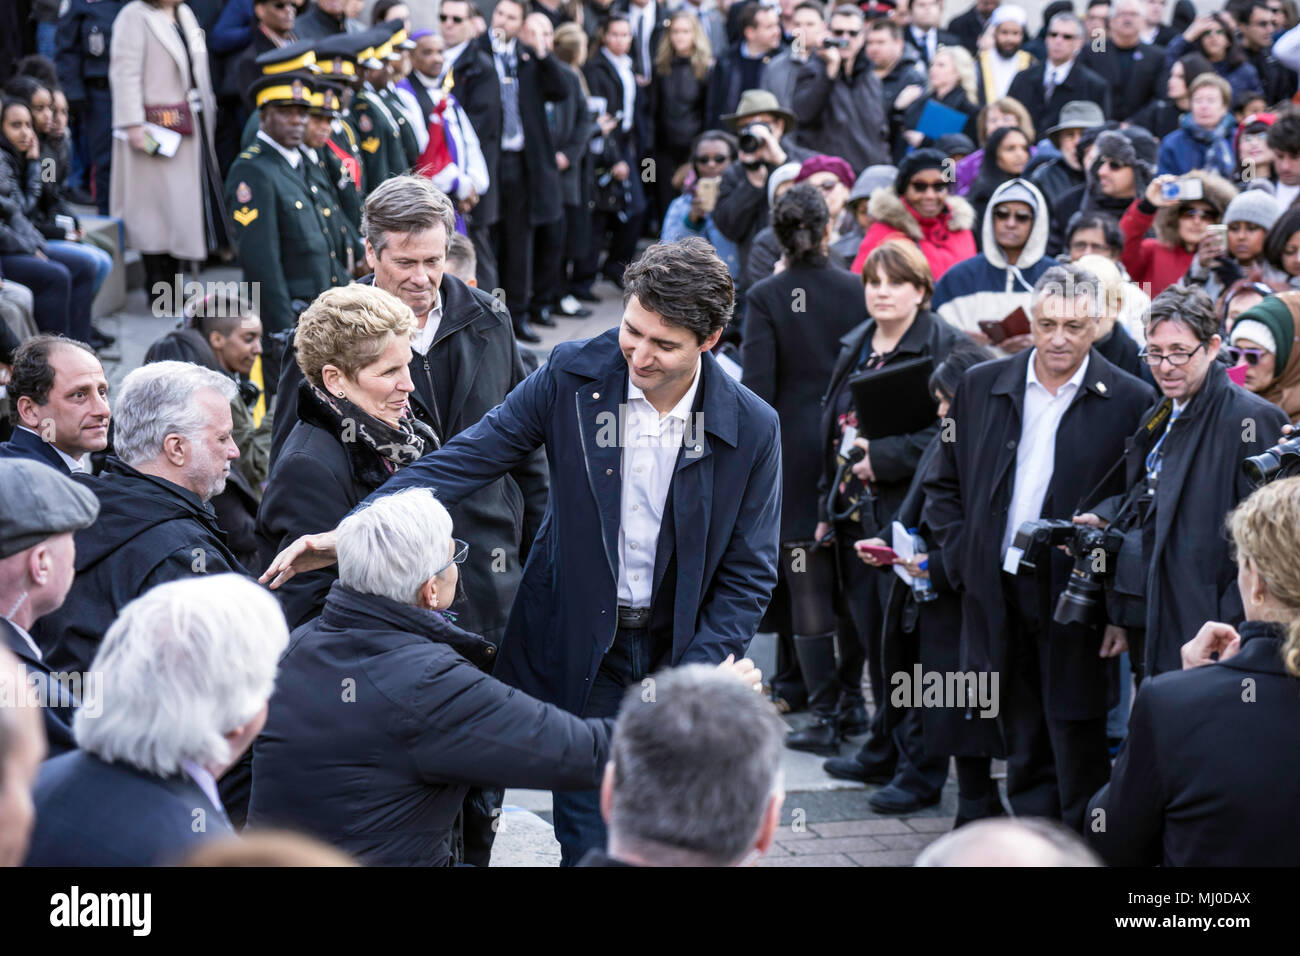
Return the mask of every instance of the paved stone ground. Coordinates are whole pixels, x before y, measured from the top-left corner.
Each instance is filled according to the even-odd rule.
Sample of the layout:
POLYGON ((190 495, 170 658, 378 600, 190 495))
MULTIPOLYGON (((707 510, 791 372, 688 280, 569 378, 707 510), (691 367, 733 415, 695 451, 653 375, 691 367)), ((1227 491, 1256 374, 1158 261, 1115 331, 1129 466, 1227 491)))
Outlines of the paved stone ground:
MULTIPOLYGON (((771 852, 758 864, 764 866, 910 866, 920 849, 950 829, 956 807, 955 781, 950 780, 940 804, 904 818, 877 815, 867 807, 867 797, 875 788, 831 778, 821 770, 822 757, 787 750, 783 764, 787 794, 780 833, 771 852)), ((551 828, 550 792, 510 790, 506 795, 506 811, 494 854, 494 866, 558 866, 559 850, 551 828)), ((126 373, 140 364, 148 345, 175 326, 173 319, 155 316, 143 289, 128 291, 124 310, 96 320, 102 330, 118 337, 118 343, 102 356, 111 384, 115 387, 126 373)), ((585 319, 557 318, 556 329, 538 329, 544 340, 535 350, 543 359, 560 342, 593 336, 619 324, 622 311, 621 292, 611 284, 603 282, 596 288, 603 301, 593 306, 594 315, 585 319)), ((759 634, 749 652, 766 674, 773 673, 773 635, 759 634)), ((238 269, 222 268, 206 270, 198 279, 205 282, 236 282, 240 277, 238 269)), ((848 757, 862 740, 845 741, 841 754, 848 757)), ((793 715, 787 721, 796 729, 806 721, 806 715, 793 715)))

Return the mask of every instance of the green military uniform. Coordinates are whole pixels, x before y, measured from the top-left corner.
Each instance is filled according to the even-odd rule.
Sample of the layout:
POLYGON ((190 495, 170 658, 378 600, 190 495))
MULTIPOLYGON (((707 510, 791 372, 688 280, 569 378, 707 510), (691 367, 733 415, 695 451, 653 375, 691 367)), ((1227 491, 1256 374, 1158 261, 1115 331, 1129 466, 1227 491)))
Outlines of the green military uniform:
POLYGON ((354 97, 349 109, 349 116, 360 137, 363 165, 363 180, 369 192, 388 178, 405 173, 408 168, 398 126, 387 106, 367 83, 354 97))
MULTIPOLYGON (((293 302, 309 303, 324 290, 350 281, 333 240, 330 218, 335 216, 323 192, 309 181, 308 159, 300 149, 296 169, 277 148, 260 138, 237 156, 228 173, 224 194, 234 225, 234 234, 245 281, 259 283, 262 321, 268 334, 293 327, 299 312, 293 302)), ((258 109, 270 103, 295 103, 309 107, 311 97, 302 79, 283 77, 265 77, 256 84, 258 109)))
POLYGON ((409 170, 417 164, 420 153, 416 134, 406 115, 405 110, 399 95, 393 87, 387 86, 376 92, 389 108, 390 112, 397 123, 404 157, 406 161, 405 169, 409 170))
MULTIPOLYGON (((308 159, 308 172, 309 184, 328 223, 328 231, 339 260, 350 278, 354 264, 364 259, 364 243, 361 238, 359 219, 359 196, 351 171, 352 164, 345 165, 327 143, 316 150, 302 150, 308 159), (342 197, 345 193, 355 198, 357 217, 353 218, 344 206, 342 197)), ((336 87, 323 81, 314 84, 312 113, 335 120, 340 105, 336 87)))

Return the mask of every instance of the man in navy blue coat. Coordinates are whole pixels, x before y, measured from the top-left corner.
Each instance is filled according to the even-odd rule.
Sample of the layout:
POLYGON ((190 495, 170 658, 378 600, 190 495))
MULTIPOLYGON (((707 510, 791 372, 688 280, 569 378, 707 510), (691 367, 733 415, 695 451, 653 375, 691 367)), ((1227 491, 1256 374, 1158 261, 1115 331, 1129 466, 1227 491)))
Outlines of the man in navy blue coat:
MULTIPOLYGON (((543 700, 585 717, 616 715, 625 688, 642 680, 659 666, 719 662, 730 653, 740 657, 759 625, 775 582, 782 492, 779 423, 772 408, 727 375, 710 353, 730 318, 735 294, 727 268, 703 239, 653 245, 625 274, 625 312, 621 326, 593 339, 559 345, 544 366, 513 390, 501 405, 440 449, 407 467, 375 493, 388 494, 411 486, 429 486, 447 506, 501 476, 544 445, 550 469, 550 500, 512 608, 494 676, 543 700)), ((554 794, 555 825, 566 865, 605 844, 596 791, 554 794)), ((263 581, 333 562, 333 533, 303 537, 274 560, 263 581)))
POLYGON ((66 475, 90 471, 90 453, 107 448, 110 411, 107 399, 108 385, 101 363, 90 348, 83 343, 57 335, 40 335, 28 340, 15 352, 8 390, 17 414, 16 427, 10 440, 0 445, 0 458, 23 458, 43 463, 66 475))

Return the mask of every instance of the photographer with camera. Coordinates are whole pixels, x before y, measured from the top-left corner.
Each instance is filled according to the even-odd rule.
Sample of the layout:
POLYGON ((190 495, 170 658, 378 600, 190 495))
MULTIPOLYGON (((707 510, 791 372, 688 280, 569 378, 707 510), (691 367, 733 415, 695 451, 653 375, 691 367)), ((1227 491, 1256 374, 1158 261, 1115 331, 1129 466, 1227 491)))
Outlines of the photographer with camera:
POLYGON ((1134 606, 1126 621, 1133 665, 1140 678, 1180 668, 1179 649, 1186 637, 1207 620, 1240 621, 1243 612, 1230 546, 1220 530, 1224 516, 1253 489, 1242 461, 1267 450, 1290 421, 1278 407, 1230 382, 1225 365, 1216 361, 1222 344, 1212 303, 1203 291, 1174 285, 1153 299, 1147 326, 1147 344, 1141 355, 1149 366, 1163 399, 1146 413, 1125 451, 1127 489, 1073 520, 1099 528, 1113 522, 1126 536, 1133 554, 1140 539, 1141 566, 1130 581, 1125 573, 1128 563, 1121 557, 1116 584, 1134 606))
POLYGON ((1294 756, 1300 746, 1300 596, 1300 479, 1290 478, 1257 490, 1231 512, 1227 521, 1236 557, 1236 580, 1244 601, 1244 622, 1234 628, 1221 618, 1206 622, 1181 651, 1181 670, 1144 683, 1135 701, 1127 741, 1114 766, 1110 783, 1093 797, 1088 818, 1105 821, 1104 827, 1090 827, 1089 839, 1112 866, 1292 866, 1300 853, 1300 834, 1293 825, 1294 809, 1300 799, 1300 776, 1294 772, 1294 756), (1254 689, 1251 697, 1242 696, 1246 685, 1254 689))
POLYGON ((1106 625, 1094 603, 1091 620, 1059 622, 1053 612, 1077 565, 1072 556, 1054 548, 1044 548, 1035 574, 1020 573, 1020 555, 1012 543, 1023 523, 1044 517, 1065 518, 1088 497, 1119 492, 1123 479, 1111 468, 1153 397, 1150 387, 1110 364, 1092 346, 1098 320, 1097 279, 1073 264, 1052 266, 1037 280, 1032 299, 1031 350, 970 369, 958 387, 949 413, 954 424, 923 484, 928 499, 922 515, 944 555, 949 580, 962 597, 962 662, 964 669, 1000 673, 1002 730, 1008 754, 1007 796, 1019 815, 1048 816, 1081 830, 1088 798, 1109 778, 1109 760, 1105 726, 1111 661, 1126 649, 1122 635, 1106 625))
POLYGON ((844 5, 835 7, 829 22, 829 34, 800 70, 796 79, 792 106, 800 121, 802 142, 816 151, 845 158, 856 173, 868 166, 890 162, 890 107, 886 102, 881 78, 876 74, 871 61, 863 52, 867 37, 864 15, 857 6, 844 5))
POLYGON ((773 94, 765 90, 745 90, 735 113, 722 117, 728 129, 737 133, 739 148, 737 159, 722 175, 712 218, 720 233, 737 244, 739 255, 739 276, 745 275, 751 245, 755 237, 769 223, 768 179, 772 172, 788 162, 801 162, 814 153, 787 140, 785 134, 797 124, 795 116, 781 106, 773 94))

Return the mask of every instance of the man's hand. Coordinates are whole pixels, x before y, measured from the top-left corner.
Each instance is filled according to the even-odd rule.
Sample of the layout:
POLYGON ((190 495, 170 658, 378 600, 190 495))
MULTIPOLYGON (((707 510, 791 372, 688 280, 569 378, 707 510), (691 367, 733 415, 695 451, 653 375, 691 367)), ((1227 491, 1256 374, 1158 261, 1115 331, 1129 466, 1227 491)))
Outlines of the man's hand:
POLYGON ((601 132, 602 136, 608 136, 619 124, 612 115, 606 113, 597 118, 597 124, 601 132))
POLYGON ((837 77, 840 71, 843 61, 843 56, 841 50, 833 46, 828 47, 821 47, 816 51, 818 56, 822 59, 825 64, 828 77, 833 79, 837 77))
POLYGON ((1084 525, 1096 528, 1103 529, 1108 526, 1109 522, 1093 513, 1084 513, 1072 517, 1072 523, 1079 525, 1084 525))
POLYGON ((630 174, 630 169, 628 165, 625 161, 620 161, 611 168, 611 173, 614 178, 621 182, 627 180, 630 174))
POLYGON ((1230 624, 1210 621, 1205 623, 1192 640, 1183 645, 1180 652, 1183 669, 1189 669, 1225 660, 1235 655, 1240 649, 1240 635, 1230 624))
POLYGON ((562 172, 567 171, 570 167, 570 163, 567 155, 562 152, 557 151, 555 157, 557 168, 562 172))
POLYGON ((733 676, 757 692, 762 692, 762 672, 754 664, 752 660, 744 658, 738 661, 734 659, 734 654, 729 654, 727 658, 718 665, 718 670, 722 673, 733 676))
POLYGON ((259 583, 267 584, 272 590, 277 589, 295 575, 330 566, 337 561, 336 545, 337 537, 335 530, 323 533, 302 536, 277 555, 259 579, 259 583))
POLYGON ((1165 174, 1156 177, 1149 183, 1145 193, 1145 198, 1148 203, 1157 207, 1165 207, 1178 204, 1175 201, 1167 200, 1163 197, 1162 188, 1165 184, 1174 182, 1178 177, 1172 174, 1165 174))
POLYGON ((1001 349, 1009 354, 1017 354, 1033 346, 1033 339, 1031 333, 1027 333, 1019 335, 1011 336, 1003 340, 1000 344, 1001 349))
POLYGON ((1128 650, 1127 634, 1125 629, 1114 625, 1106 625, 1099 654, 1100 658, 1109 658, 1116 657, 1128 650))
POLYGON ((920 148, 924 142, 925 136, 922 132, 915 130, 908 130, 903 133, 904 138, 912 148, 920 148))
POLYGON ((759 149, 751 153, 741 152, 739 158, 742 163, 754 161, 760 161, 765 163, 771 168, 776 168, 785 163, 788 157, 770 127, 765 124, 755 124, 753 133, 761 142, 759 149))

